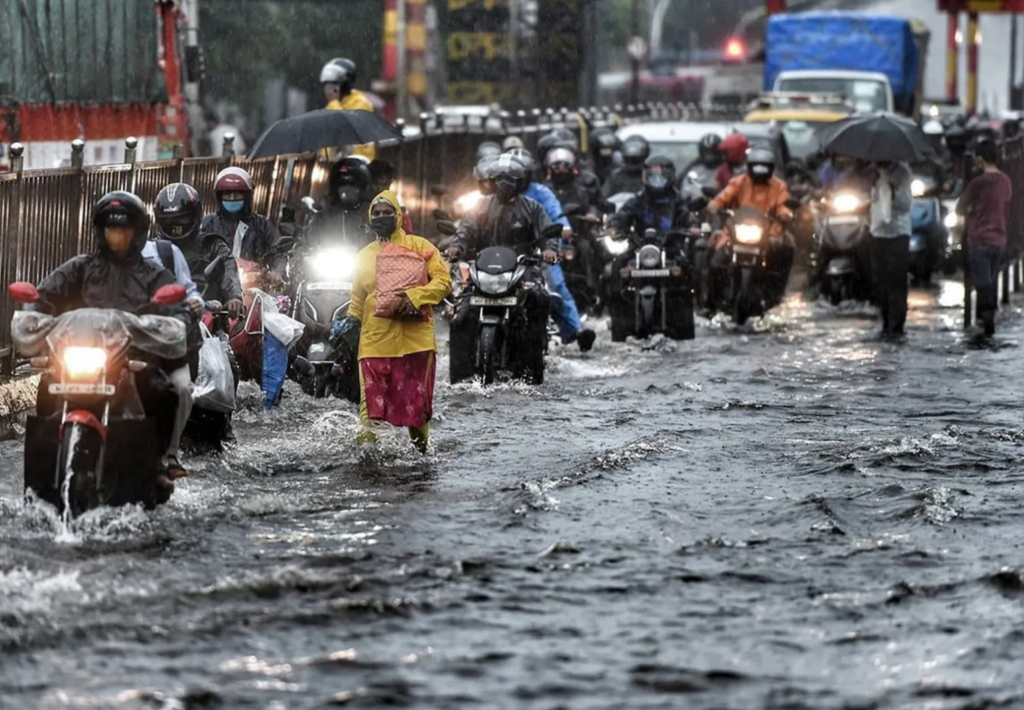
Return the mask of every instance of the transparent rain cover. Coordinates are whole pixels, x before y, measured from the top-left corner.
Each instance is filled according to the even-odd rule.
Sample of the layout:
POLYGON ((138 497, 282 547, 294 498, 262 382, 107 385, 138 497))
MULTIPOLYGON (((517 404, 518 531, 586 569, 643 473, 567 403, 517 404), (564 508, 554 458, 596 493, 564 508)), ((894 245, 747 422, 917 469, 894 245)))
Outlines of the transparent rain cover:
POLYGON ((121 350, 128 341, 131 349, 165 359, 177 359, 186 356, 186 332, 184 323, 177 318, 150 315, 138 316, 117 310, 85 308, 72 311, 56 317, 32 311, 19 311, 14 314, 12 325, 12 338, 18 352, 23 356, 32 357, 48 352, 57 352, 68 345, 104 348, 108 352, 121 350))

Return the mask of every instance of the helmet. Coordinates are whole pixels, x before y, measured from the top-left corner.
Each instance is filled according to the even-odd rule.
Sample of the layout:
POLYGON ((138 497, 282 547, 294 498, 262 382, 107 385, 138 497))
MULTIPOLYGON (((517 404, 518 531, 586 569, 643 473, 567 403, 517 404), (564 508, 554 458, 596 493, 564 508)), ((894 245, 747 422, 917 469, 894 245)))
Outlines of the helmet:
POLYGON ((531 152, 524 148, 515 148, 510 150, 507 150, 503 153, 510 155, 522 164, 527 174, 532 174, 536 168, 536 161, 531 152))
POLYGON ((497 155, 492 155, 490 156, 485 156, 479 159, 474 169, 474 178, 478 183, 490 179, 489 171, 492 162, 496 160, 499 156, 497 155))
POLYGON ((173 183, 162 188, 156 198, 154 206, 155 220, 159 236, 175 241, 188 239, 198 234, 203 217, 202 201, 198 192, 190 185, 183 183, 173 183))
POLYGON ((134 228, 134 236, 131 249, 140 253, 147 238, 150 226, 150 219, 146 206, 138 196, 132 193, 123 191, 114 191, 106 194, 97 201, 93 209, 93 224, 96 230, 96 237, 102 249, 107 246, 104 228, 110 226, 127 226, 134 228))
POLYGON ((675 188, 675 166, 671 159, 663 155, 655 155, 647 159, 644 164, 643 177, 643 184, 648 191, 662 194, 672 192, 675 188))
POLYGON ((931 136, 938 135, 940 136, 944 134, 944 129, 942 123, 936 119, 931 119, 923 123, 922 130, 925 135, 931 136))
POLYGON ((497 142, 491 141, 486 141, 477 146, 476 157, 478 161, 486 157, 491 157, 496 156, 502 153, 502 148, 497 142))
POLYGON ((756 183, 761 184, 767 183, 773 175, 775 170, 775 156, 771 150, 763 147, 758 146, 751 149, 747 156, 747 162, 748 170, 752 180, 756 183))
POLYGON ((964 128, 955 124, 947 130, 945 135, 946 143, 950 150, 957 152, 961 152, 966 149, 969 139, 968 135, 964 128))
POLYGON ((340 85, 344 94, 351 90, 354 85, 357 78, 357 68, 354 62, 346 58, 339 57, 331 60, 322 68, 320 76, 320 83, 336 83, 340 85))
POLYGON ((488 175, 494 186, 495 192, 504 200, 509 200, 524 189, 527 178, 526 170, 521 162, 511 155, 506 153, 499 156, 490 163, 488 175))
POLYGON ((650 154, 650 147, 648 141, 641 136, 629 136, 622 145, 622 154, 626 168, 641 168, 650 154))
POLYGON ((591 151, 595 153, 601 158, 606 159, 610 159, 615 150, 618 148, 619 142, 615 134, 610 128, 605 127, 601 127, 593 130, 590 135, 590 143, 591 151))
POLYGON ((720 147, 722 140, 721 136, 716 133, 707 133, 701 139, 698 146, 699 156, 701 162, 707 164, 719 163, 722 159, 722 153, 720 147))
POLYGON ((244 202, 241 212, 247 212, 251 209, 254 185, 251 177, 247 171, 238 167, 228 167, 221 171, 216 177, 214 185, 214 191, 219 201, 223 192, 238 191, 245 193, 244 202))
POLYGON ((516 148, 523 148, 526 146, 520 137, 516 136, 508 136, 503 142, 501 147, 503 153, 516 148))
POLYGON ((577 161, 575 152, 564 147, 559 147, 551 150, 547 155, 544 162, 550 178, 556 180, 561 180, 566 181, 572 179, 577 173, 577 161))
POLYGON ((373 177, 367 160, 361 156, 350 156, 337 161, 331 168, 329 183, 331 201, 337 201, 344 209, 351 210, 360 207, 364 200, 368 198, 367 192, 373 183, 373 177))
POLYGON ((742 164, 746 158, 746 153, 750 146, 748 139, 740 133, 733 133, 723 139, 719 145, 719 147, 726 161, 734 165, 742 164))

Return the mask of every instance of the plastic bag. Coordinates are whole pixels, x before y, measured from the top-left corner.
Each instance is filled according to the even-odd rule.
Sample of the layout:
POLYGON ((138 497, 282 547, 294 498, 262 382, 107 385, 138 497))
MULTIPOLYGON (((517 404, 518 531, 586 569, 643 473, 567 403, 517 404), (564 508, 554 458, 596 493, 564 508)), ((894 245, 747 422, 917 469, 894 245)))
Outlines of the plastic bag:
POLYGON ((376 265, 377 288, 374 315, 383 318, 395 318, 402 301, 402 295, 410 289, 428 284, 429 278, 425 258, 415 251, 389 243, 383 247, 377 256, 376 265))
POLYGON ((264 404, 265 408, 269 409, 276 405, 280 398, 288 367, 288 348, 269 332, 264 334, 263 343, 262 389, 265 395, 264 404))
POLYGON ((204 324, 199 323, 203 339, 199 352, 198 374, 193 389, 193 405, 215 412, 229 413, 235 410, 235 384, 228 352, 229 344, 218 337, 212 336, 204 324))
POLYGON ((261 298, 263 321, 265 331, 273 335, 286 349, 290 349, 301 337, 305 328, 304 324, 280 312, 277 303, 277 299, 262 291, 254 288, 253 293, 261 298))

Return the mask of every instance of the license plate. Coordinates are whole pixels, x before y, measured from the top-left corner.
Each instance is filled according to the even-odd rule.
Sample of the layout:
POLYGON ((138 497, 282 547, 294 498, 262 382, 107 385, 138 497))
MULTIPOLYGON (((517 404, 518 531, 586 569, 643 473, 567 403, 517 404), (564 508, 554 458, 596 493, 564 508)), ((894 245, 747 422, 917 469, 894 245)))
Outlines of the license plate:
POLYGON ((637 278, 667 277, 670 276, 670 269, 635 269, 631 271, 632 277, 637 278))
POLYGON ((734 246, 733 251, 737 254, 756 255, 760 255, 760 249, 756 247, 734 246))
POLYGON ((828 224, 843 225, 847 225, 858 224, 861 220, 861 218, 857 216, 834 216, 828 218, 828 224))
POLYGON ((116 389, 114 385, 110 384, 82 383, 57 383, 49 385, 48 390, 49 394, 62 395, 98 395, 113 396, 116 389))
POLYGON ((314 282, 306 284, 305 289, 307 292, 328 291, 352 291, 352 283, 348 282, 314 282))
POLYGON ((493 298, 478 296, 472 296, 470 300, 470 305, 483 307, 492 306, 512 307, 518 305, 518 297, 514 296, 499 298, 493 298))
POLYGON ((315 343, 309 346, 309 353, 323 353, 328 350, 328 346, 323 343, 315 343))

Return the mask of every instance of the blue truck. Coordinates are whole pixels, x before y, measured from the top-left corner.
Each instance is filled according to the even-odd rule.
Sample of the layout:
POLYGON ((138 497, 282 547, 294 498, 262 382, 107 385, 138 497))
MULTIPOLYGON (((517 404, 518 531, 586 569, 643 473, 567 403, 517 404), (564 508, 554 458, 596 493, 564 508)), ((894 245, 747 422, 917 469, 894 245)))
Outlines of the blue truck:
POLYGON ((929 32, 922 22, 901 17, 853 12, 833 11, 782 14, 771 17, 766 27, 764 89, 770 91, 842 94, 860 112, 886 111, 915 116, 920 107, 929 32))

